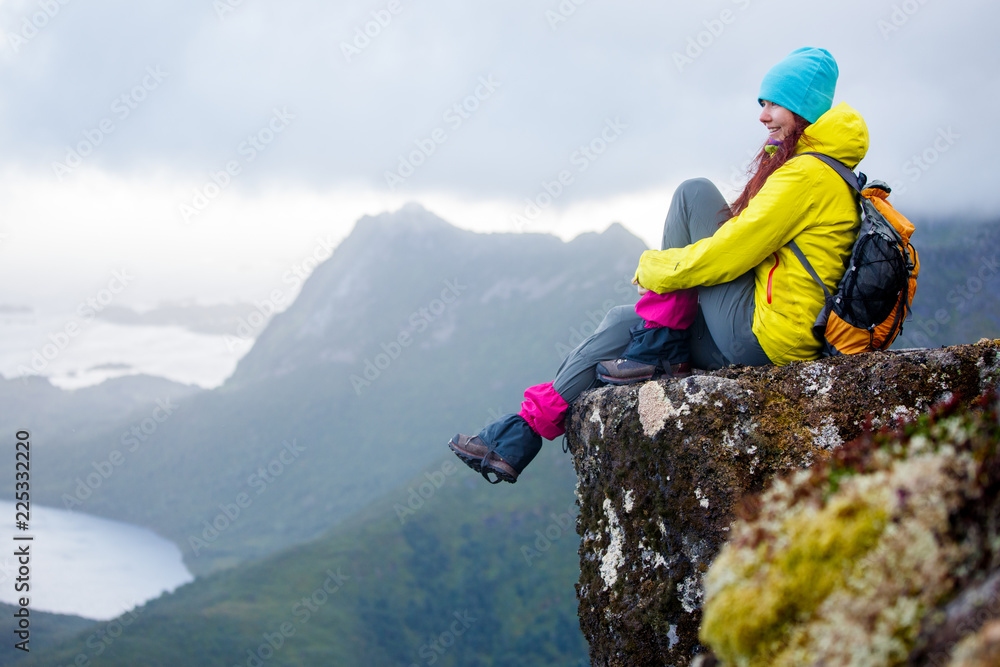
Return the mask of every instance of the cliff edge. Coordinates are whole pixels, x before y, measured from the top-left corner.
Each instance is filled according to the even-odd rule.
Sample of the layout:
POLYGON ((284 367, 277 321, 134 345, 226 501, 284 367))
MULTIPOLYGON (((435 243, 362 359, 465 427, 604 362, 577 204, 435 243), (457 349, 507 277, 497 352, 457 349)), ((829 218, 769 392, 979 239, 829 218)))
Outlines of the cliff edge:
MULTIPOLYGON (((706 648, 699 641, 706 572, 730 537, 735 517, 761 517, 761 496, 772 480, 799 468, 825 468, 835 453, 867 431, 913 422, 937 405, 948 404, 954 409, 978 401, 1000 381, 1000 341, 983 341, 975 345, 869 354, 767 368, 733 368, 683 379, 654 381, 627 387, 604 387, 584 394, 573 406, 567 435, 578 476, 580 553, 579 617, 595 665, 687 665, 706 648)), ((753 615, 760 609, 751 597, 771 594, 766 589, 749 589, 751 598, 743 613, 753 615)))

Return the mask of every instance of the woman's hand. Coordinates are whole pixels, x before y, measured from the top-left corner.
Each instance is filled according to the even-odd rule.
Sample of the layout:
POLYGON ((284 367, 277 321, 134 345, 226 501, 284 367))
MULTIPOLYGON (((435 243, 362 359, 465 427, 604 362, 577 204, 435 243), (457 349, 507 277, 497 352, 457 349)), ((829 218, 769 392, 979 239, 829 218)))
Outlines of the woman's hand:
POLYGON ((637 278, 634 278, 632 282, 635 285, 637 285, 639 295, 641 296, 647 293, 649 290, 639 285, 637 278))

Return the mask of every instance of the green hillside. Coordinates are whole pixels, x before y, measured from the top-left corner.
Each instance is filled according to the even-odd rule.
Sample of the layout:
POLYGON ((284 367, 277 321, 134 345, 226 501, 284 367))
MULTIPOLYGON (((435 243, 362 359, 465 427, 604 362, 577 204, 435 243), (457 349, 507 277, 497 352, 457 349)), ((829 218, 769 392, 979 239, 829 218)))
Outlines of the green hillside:
MULTIPOLYGON (((69 615, 47 613, 30 609, 30 635, 27 647, 30 653, 35 653, 57 645, 61 642, 70 640, 87 630, 92 632, 97 623, 91 620, 69 615)), ((4 629, 5 634, 4 641, 0 643, 0 665, 9 665, 27 656, 25 652, 16 648, 14 644, 24 640, 14 635, 14 625, 12 620, 4 629)), ((0 616, 4 619, 14 619, 14 615, 20 608, 0 602, 0 616)))
POLYGON ((81 654, 101 665, 129 667, 224 665, 441 665, 445 666, 502 665, 586 665, 588 652, 576 619, 575 585, 578 575, 574 473, 568 456, 551 442, 518 484, 492 487, 453 457, 439 459, 397 489, 319 539, 255 562, 203 577, 140 608, 122 634, 98 655, 86 645, 93 629, 51 651, 34 652, 17 665, 69 665, 81 654))

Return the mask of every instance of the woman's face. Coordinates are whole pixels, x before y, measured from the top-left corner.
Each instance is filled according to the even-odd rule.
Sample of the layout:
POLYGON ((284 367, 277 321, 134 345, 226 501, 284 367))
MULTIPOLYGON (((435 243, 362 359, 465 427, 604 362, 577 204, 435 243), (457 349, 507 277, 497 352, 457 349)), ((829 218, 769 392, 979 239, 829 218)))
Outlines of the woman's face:
POLYGON ((764 100, 762 110, 759 119, 767 129, 772 140, 780 141, 787 137, 792 131, 795 124, 794 113, 783 107, 766 100, 764 100))

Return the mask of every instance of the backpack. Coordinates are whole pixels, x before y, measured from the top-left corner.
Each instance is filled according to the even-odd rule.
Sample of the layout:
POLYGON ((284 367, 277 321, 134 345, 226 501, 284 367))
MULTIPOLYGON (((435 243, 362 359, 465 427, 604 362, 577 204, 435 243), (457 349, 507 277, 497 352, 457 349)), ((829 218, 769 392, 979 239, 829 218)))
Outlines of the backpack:
POLYGON ((799 155, 813 155, 835 170, 857 194, 861 216, 861 225, 851 253, 848 265, 835 293, 831 294, 794 240, 788 246, 825 293, 825 304, 813 325, 813 333, 823 344, 822 355, 829 356, 887 349, 902 330, 903 324, 910 311, 919 272, 919 257, 909 239, 915 227, 887 201, 890 187, 881 181, 868 182, 864 173, 855 174, 843 163, 825 154, 807 152, 799 155))

